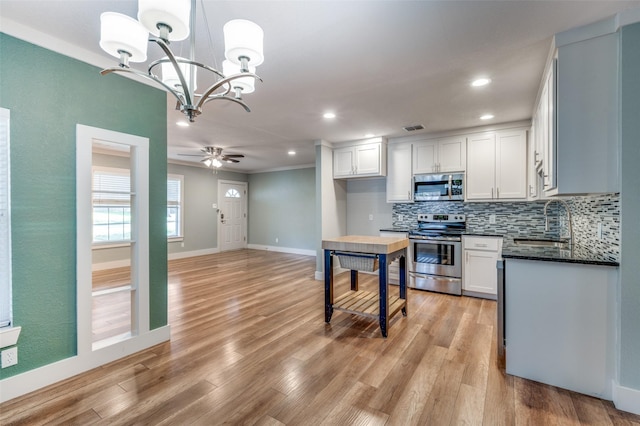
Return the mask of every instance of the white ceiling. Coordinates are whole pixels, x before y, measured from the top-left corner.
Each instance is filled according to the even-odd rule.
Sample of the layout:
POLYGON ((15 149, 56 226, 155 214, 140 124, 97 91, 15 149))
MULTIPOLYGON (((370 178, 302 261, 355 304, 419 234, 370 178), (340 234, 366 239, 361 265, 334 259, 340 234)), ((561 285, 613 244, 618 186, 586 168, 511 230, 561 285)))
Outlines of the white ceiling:
MULTIPOLYGON (((230 19, 241 18, 252 20, 264 28, 265 62, 256 70, 265 82, 257 83, 256 92, 244 97, 253 112, 247 113, 238 105, 226 102, 212 102, 188 129, 174 125, 182 116, 175 108, 174 98, 168 96, 168 158, 198 162, 197 157, 181 157, 177 154, 196 154, 202 146, 213 145, 225 148, 224 153, 241 153, 246 156, 239 164, 225 165, 226 170, 253 172, 314 164, 314 140, 336 142, 363 139, 367 133, 387 137, 405 136, 403 125, 423 124, 425 134, 484 125, 478 116, 490 112, 496 116, 490 124, 530 119, 542 72, 553 34, 608 17, 621 10, 640 6, 639 1, 228 1, 198 0, 196 60, 220 69, 223 58, 222 25, 230 19), (468 83, 480 75, 493 79, 488 87, 472 89, 468 83), (336 119, 328 122, 321 114, 330 110, 338 114, 336 119), (203 6, 209 23, 208 33, 203 20, 203 6), (286 154, 290 149, 298 153, 292 157, 286 154), (213 54, 210 48, 209 33, 213 44, 213 54)), ((101 67, 116 65, 116 61, 99 48, 99 15, 108 10, 135 16, 138 8, 136 0, 0 0, 1 30, 17 36, 33 30, 32 41, 50 48, 53 39, 62 53, 72 46, 80 49, 76 55, 101 67)), ((174 53, 188 57, 188 43, 171 44, 174 53)), ((149 57, 152 61, 160 56, 157 46, 150 46, 149 57)), ((147 70, 142 64, 133 64, 139 70, 147 70)))

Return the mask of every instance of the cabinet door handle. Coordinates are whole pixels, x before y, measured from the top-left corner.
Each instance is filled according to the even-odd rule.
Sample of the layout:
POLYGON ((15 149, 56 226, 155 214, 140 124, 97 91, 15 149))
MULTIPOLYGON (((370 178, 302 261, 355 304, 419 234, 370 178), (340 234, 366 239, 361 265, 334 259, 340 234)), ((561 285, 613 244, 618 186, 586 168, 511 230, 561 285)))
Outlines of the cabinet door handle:
POLYGON ((493 192, 493 188, 491 188, 491 199, 495 198, 494 197, 493 192))
POLYGON ((465 252, 466 258, 465 263, 467 263, 468 265, 469 261, 469 252, 467 251, 465 252))
POLYGON ((484 244, 476 243, 475 246, 480 247, 486 248, 487 246, 487 244, 484 244))
POLYGON ((496 198, 500 198, 499 189, 500 188, 496 188, 497 195, 496 198))

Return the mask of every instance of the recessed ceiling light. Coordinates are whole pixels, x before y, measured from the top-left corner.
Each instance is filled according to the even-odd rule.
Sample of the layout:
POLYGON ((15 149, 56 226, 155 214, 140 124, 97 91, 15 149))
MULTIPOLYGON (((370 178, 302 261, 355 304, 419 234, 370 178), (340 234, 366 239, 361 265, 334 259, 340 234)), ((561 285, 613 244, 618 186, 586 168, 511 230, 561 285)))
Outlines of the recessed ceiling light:
POLYGON ((471 86, 475 87, 479 87, 484 86, 490 83, 491 81, 491 79, 487 78, 481 78, 474 80, 471 84, 471 86))
POLYGON ((180 121, 176 122, 177 125, 181 127, 187 127, 189 126, 188 122, 184 121, 180 121))
POLYGON ((290 150, 289 152, 288 150, 288 155, 292 156, 296 155, 296 152, 292 150, 290 150))
POLYGON ((336 117, 335 113, 331 112, 327 112, 323 114, 323 117, 326 119, 334 119, 336 117))
POLYGON ((369 133, 365 135, 365 138, 373 138, 375 135, 371 133, 369 133))
POLYGON ((493 119, 494 117, 494 115, 490 114, 485 114, 480 117, 481 120, 486 120, 493 119))

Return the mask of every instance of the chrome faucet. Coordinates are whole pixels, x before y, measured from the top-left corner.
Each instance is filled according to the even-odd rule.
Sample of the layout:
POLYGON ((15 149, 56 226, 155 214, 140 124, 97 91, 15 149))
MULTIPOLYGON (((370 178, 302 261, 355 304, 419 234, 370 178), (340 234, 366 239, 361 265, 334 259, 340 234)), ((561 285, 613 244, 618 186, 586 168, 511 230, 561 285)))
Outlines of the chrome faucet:
POLYGON ((566 210, 568 218, 569 242, 571 248, 573 248, 573 238, 572 223, 572 219, 570 209, 568 205, 564 200, 560 199, 551 199, 545 203, 544 207, 545 225, 545 231, 549 231, 549 218, 547 214, 547 210, 550 203, 554 202, 554 201, 564 206, 566 210))

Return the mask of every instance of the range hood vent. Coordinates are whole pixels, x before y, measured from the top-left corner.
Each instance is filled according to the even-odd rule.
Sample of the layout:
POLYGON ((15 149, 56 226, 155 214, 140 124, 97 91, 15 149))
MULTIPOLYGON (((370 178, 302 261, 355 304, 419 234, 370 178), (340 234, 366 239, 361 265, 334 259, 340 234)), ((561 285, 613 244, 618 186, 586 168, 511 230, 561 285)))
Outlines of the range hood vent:
POLYGON ((407 126, 403 127, 404 130, 408 132, 411 132, 424 129, 424 126, 419 124, 417 125, 407 126))

